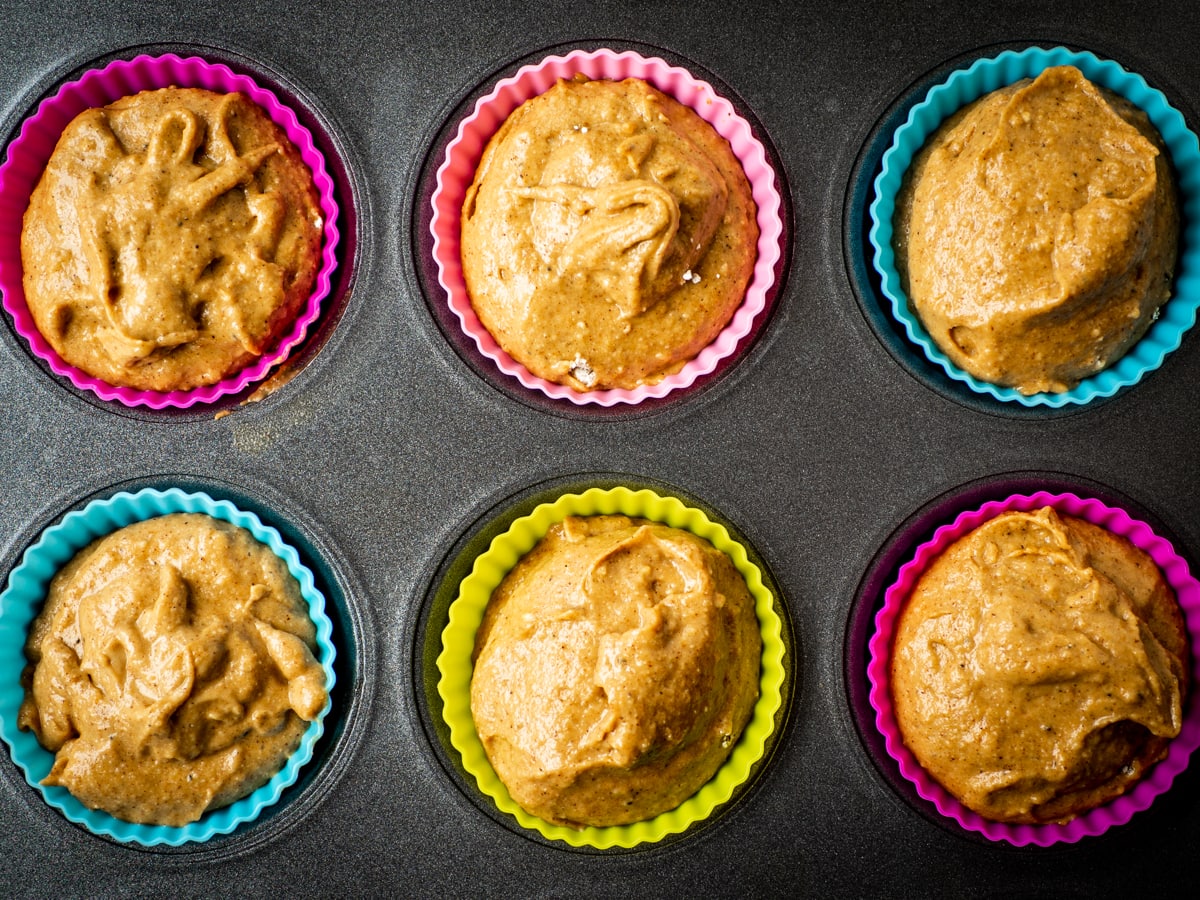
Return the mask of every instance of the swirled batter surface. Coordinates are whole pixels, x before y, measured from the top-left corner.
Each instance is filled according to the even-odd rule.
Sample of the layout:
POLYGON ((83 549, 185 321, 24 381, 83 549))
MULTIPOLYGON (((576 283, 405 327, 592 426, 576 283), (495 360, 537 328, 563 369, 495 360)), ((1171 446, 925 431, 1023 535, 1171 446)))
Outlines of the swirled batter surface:
POLYGON ((1122 793, 1166 753, 1168 741, 1180 732, 1189 667, 1186 631, 1176 599, 1151 559, 1127 541, 1083 520, 1061 516, 1049 507, 1033 512, 1004 513, 950 545, 922 576, 902 613, 894 643, 891 682, 896 714, 905 742, 923 767, 967 806, 991 820, 1032 823, 1067 820, 1122 793))
POLYGON ((747 177, 728 143, 698 114, 639 79, 621 81, 563 81, 515 110, 486 147, 462 211, 462 264, 471 301, 482 323, 508 353, 540 377, 581 390, 634 387, 663 379, 697 354, 719 334, 743 300, 755 260, 758 235, 756 211, 747 177))
POLYGON ((154 391, 183 390, 219 382, 270 349, 310 295, 319 263, 322 221, 312 175, 293 145, 262 109, 241 94, 219 94, 197 89, 169 88, 144 92, 80 114, 65 129, 34 192, 24 218, 21 242, 25 298, 39 330, 62 360, 109 384, 154 391))
POLYGON ((727 556, 691 533, 621 515, 564 519, 518 563, 494 592, 477 637, 470 701, 477 731, 494 768, 516 802, 541 819, 571 825, 616 825, 647 819, 677 806, 710 779, 728 756, 746 724, 758 695, 761 636, 747 584, 727 556))
POLYGON ((315 630, 298 586, 283 562, 244 530, 200 514, 173 514, 129 525, 81 550, 52 580, 45 607, 32 626, 27 645, 26 697, 19 720, 57 758, 43 784, 64 786, 84 804, 128 821, 181 827, 207 811, 231 803, 267 782, 282 766, 328 699, 324 672, 313 656, 315 630))
POLYGON ((1142 336, 1169 295, 1179 236, 1177 201, 1167 150, 1145 114, 1123 99, 1096 88, 1074 67, 1057 67, 983 97, 943 123, 915 158, 897 203, 896 258, 911 305, 937 346, 959 367, 985 381, 1013 387, 1026 394, 1065 391, 1114 362, 1142 336))

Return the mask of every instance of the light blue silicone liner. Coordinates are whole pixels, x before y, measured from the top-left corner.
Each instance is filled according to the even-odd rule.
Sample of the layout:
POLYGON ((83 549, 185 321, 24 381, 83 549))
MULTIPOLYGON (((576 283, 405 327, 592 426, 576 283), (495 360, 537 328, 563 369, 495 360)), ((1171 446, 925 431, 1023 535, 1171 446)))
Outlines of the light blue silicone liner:
POLYGON ((170 513, 183 512, 203 513, 245 529, 282 559, 298 582, 317 632, 317 659, 321 663, 329 690, 334 686, 332 624, 325 611, 325 599, 294 548, 285 543, 277 530, 263 523, 254 513, 241 510, 228 501, 173 488, 165 491, 146 488, 135 493, 121 492, 107 498, 94 500, 45 530, 11 574, 6 588, 0 596, 0 732, 26 779, 48 803, 71 821, 98 835, 148 846, 181 844, 206 841, 214 835, 230 833, 241 824, 254 820, 264 809, 278 802, 283 791, 297 780, 301 768, 311 759, 316 742, 322 735, 330 701, 305 732, 298 748, 269 783, 233 804, 205 814, 199 820, 182 827, 155 826, 122 821, 104 812, 87 808, 62 787, 41 785, 55 758, 28 732, 17 729, 17 715, 24 695, 19 676, 27 663, 23 647, 32 621, 43 606, 50 580, 65 563, 92 541, 132 523, 170 513))
POLYGON ((994 58, 980 59, 936 86, 911 111, 882 158, 882 170, 875 180, 869 239, 874 251, 873 261, 892 311, 912 342, 951 378, 1000 401, 1059 408, 1071 404, 1084 404, 1098 397, 1109 397, 1160 366, 1167 355, 1179 346, 1184 334, 1195 323, 1200 302, 1200 145, 1181 114, 1170 106, 1163 94, 1117 63, 1101 59, 1088 52, 1033 47, 1020 51, 1006 51, 994 58), (997 89, 1057 65, 1075 65, 1091 81, 1130 100, 1146 112, 1170 151, 1180 192, 1182 237, 1172 296, 1160 310, 1159 316, 1142 339, 1114 364, 1065 392, 1024 395, 1014 389, 980 381, 956 366, 938 348, 909 307, 908 300, 901 287, 892 245, 895 198, 914 156, 942 121, 961 107, 997 89))

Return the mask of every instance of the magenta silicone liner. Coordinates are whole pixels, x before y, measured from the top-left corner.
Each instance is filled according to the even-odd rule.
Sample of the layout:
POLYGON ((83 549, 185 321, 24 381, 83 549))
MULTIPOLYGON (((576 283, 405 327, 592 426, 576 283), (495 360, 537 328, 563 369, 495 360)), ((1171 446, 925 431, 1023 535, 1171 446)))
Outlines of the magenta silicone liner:
POLYGON ((889 755, 898 763, 902 775, 915 786, 918 794, 963 828, 1017 846, 1076 842, 1085 837, 1099 835, 1114 826, 1124 824, 1166 790, 1187 765, 1190 756, 1200 743, 1200 623, 1200 584, 1167 540, 1155 534, 1148 525, 1098 500, 1069 493, 1054 494, 1039 492, 1029 495, 1015 495, 960 514, 952 523, 940 527, 930 540, 918 547, 912 559, 901 567, 896 580, 885 592, 883 606, 876 615, 876 629, 868 644, 869 699, 889 755), (1086 520, 1125 538, 1151 556, 1176 594, 1190 637, 1192 684, 1181 732, 1171 743, 1166 758, 1155 765, 1128 793, 1065 824, 1013 825, 990 821, 963 806, 925 772, 905 745, 895 719, 889 681, 891 652, 898 616, 917 581, 934 559, 951 543, 1000 513, 1012 510, 1027 511, 1045 506, 1086 520))
POLYGON ((636 404, 647 398, 661 398, 716 370, 723 360, 731 357, 767 305, 768 293, 775 280, 774 271, 781 254, 782 218, 775 174, 760 143, 729 101, 719 96, 709 84, 659 58, 603 49, 592 51, 578 50, 523 67, 514 75, 499 81, 491 92, 477 101, 471 114, 462 121, 437 173, 431 227, 438 279, 463 330, 487 359, 526 388, 580 405, 636 404), (537 377, 503 350, 475 314, 465 285, 460 256, 460 211, 486 144, 509 115, 525 101, 548 90, 559 80, 581 73, 593 79, 641 78, 696 112, 728 141, 748 176, 757 210, 759 233, 756 264, 743 303, 717 338, 679 371, 654 384, 636 388, 582 392, 537 377))
POLYGON ((0 168, 0 292, 18 333, 27 341, 33 353, 77 387, 94 393, 104 400, 159 409, 170 407, 184 408, 238 392, 262 379, 302 341, 319 315, 322 301, 330 292, 339 237, 333 180, 309 130, 299 122, 294 112, 250 77, 198 58, 168 54, 156 57, 141 55, 129 60, 116 60, 62 86, 55 95, 41 102, 36 112, 25 120, 16 139, 9 144, 7 160, 0 168), (201 88, 223 93, 241 92, 263 108, 287 135, 313 173, 323 219, 323 242, 321 262, 311 297, 276 346, 240 372, 212 385, 170 393, 137 390, 110 385, 64 362, 39 333, 27 306, 22 284, 20 237, 23 217, 33 191, 63 130, 75 116, 89 108, 100 107, 141 91, 172 86, 201 88))

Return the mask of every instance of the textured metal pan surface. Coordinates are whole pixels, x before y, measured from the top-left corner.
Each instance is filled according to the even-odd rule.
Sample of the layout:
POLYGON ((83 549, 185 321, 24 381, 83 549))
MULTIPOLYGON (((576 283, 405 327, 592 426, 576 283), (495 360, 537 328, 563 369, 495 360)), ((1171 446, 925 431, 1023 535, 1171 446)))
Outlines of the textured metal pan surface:
POLYGON ((133 849, 91 836, 49 809, 0 752, 0 892, 17 895, 600 896, 1116 896, 1183 888, 1200 838, 1200 767, 1195 763, 1151 809, 1105 835, 1065 847, 1013 849, 955 831, 897 785, 862 726, 862 620, 874 587, 955 499, 1043 481, 1127 499, 1195 564, 1200 557, 1200 335, 1193 333, 1147 380, 1103 403, 1064 412, 1023 415, 933 388, 875 321, 869 265, 863 266, 864 199, 887 133, 919 87, 965 58, 1011 46, 1067 44, 1120 62, 1158 87, 1198 128, 1200 7, 1190 3, 744 3, 315 3, 25 3, 0 9, 0 139, 7 143, 38 100, 86 67, 147 48, 193 51, 246 67, 296 101, 333 158, 347 227, 331 317, 290 381, 257 403, 177 414, 122 410, 80 394, 33 360, 6 319, 0 327, 0 578, 5 578, 43 527, 90 497, 126 486, 181 484, 237 499, 284 528, 327 585, 347 648, 342 709, 313 777, 302 781, 286 810, 227 838, 173 851, 133 849), (621 479, 678 489, 737 527, 770 571, 795 636, 791 704, 770 758, 753 785, 712 823, 654 848, 598 853, 550 844, 486 813, 448 757, 429 712, 428 624, 440 615, 440 581, 494 517, 557 485, 610 484, 621 479), (715 76, 770 141, 790 208, 787 265, 769 320, 729 373, 653 408, 617 416, 560 410, 495 387, 445 334, 428 273, 427 172, 454 115, 490 81, 549 47, 606 45, 646 48, 715 76))

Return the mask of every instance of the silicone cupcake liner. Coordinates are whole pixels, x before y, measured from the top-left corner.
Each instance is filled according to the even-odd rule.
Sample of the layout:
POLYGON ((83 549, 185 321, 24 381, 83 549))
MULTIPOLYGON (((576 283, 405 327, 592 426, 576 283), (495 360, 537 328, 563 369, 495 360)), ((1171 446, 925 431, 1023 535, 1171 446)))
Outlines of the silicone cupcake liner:
POLYGON ((1200 305, 1200 145, 1181 114, 1170 106, 1163 94, 1115 62, 1102 60, 1090 53, 1032 47, 1019 52, 1007 51, 994 58, 977 60, 968 68, 956 71, 912 109, 905 123, 898 128, 890 148, 884 153, 870 209, 870 242, 874 250, 873 261, 893 314, 914 346, 951 378, 998 401, 1056 408, 1111 396, 1159 367, 1167 355, 1179 347, 1184 333, 1194 325, 1200 305), (892 239, 896 195, 912 159, 943 120, 967 104, 999 88, 1057 65, 1076 65, 1089 80, 1130 100, 1147 114, 1168 147, 1175 170, 1181 202, 1181 244, 1172 294, 1143 338, 1115 363, 1066 392, 1023 395, 1018 390, 981 381, 959 368, 937 347, 908 303, 896 267, 892 239))
POLYGON ((444 703, 443 716, 466 771, 475 778, 480 790, 502 811, 514 817, 520 825, 550 839, 563 841, 575 847, 629 848, 679 833, 705 818, 731 798, 736 788, 747 780, 755 763, 763 756, 781 704, 784 681, 782 623, 759 568, 750 560, 744 546, 732 538, 726 528, 674 497, 620 487, 608 490, 593 488, 579 494, 566 494, 553 502, 541 504, 493 540, 488 550, 477 558, 449 611, 449 622, 442 634, 443 649, 436 662, 440 676, 438 691, 444 703), (475 729, 469 703, 475 636, 492 593, 509 570, 545 535, 551 525, 567 517, 620 514, 650 519, 695 533, 729 556, 747 582, 754 601, 763 642, 759 697, 751 718, 729 758, 708 783, 678 807, 649 820, 622 826, 573 828, 552 824, 526 812, 514 802, 490 765, 475 729))
POLYGON ((730 357, 767 305, 768 294, 775 281, 774 269, 781 255, 782 217, 775 175, 762 145, 754 136, 748 123, 707 83, 659 58, 602 49, 594 51, 575 50, 565 56, 552 56, 535 65, 524 66, 513 76, 500 80, 490 93, 478 100, 471 115, 462 121, 436 176, 431 229, 438 280, 461 327, 483 355, 525 387, 579 405, 636 404, 647 398, 661 398, 715 371, 722 361, 730 357), (759 236, 756 261, 745 299, 723 331, 681 370, 653 384, 636 388, 582 392, 539 378, 505 352, 481 323, 470 302, 462 272, 460 241, 462 204, 488 140, 519 105, 551 88, 561 78, 567 79, 581 73, 593 79, 641 78, 695 111, 728 141, 748 176, 757 210, 759 236))
POLYGON ((18 729, 17 717, 24 694, 19 675, 27 664, 23 649, 31 623, 43 605, 51 579, 64 564, 89 543, 134 522, 178 512, 203 513, 243 528, 278 555, 298 582, 317 632, 317 655, 330 690, 335 682, 333 662, 337 653, 332 642, 332 623, 325 611, 325 600, 295 549, 283 541, 278 531, 250 513, 203 493, 186 493, 178 489, 162 491, 147 488, 134 493, 123 492, 90 502, 83 509, 70 512, 60 522, 46 529, 13 571, 0 598, 0 671, 6 678, 0 686, 0 735, 10 748, 14 762, 47 803, 71 821, 98 835, 146 846, 176 846, 230 833, 279 801, 284 790, 296 782, 301 769, 311 759, 331 704, 327 705, 304 733, 299 746, 269 783, 231 805, 204 814, 199 820, 182 827, 158 826, 126 822, 101 811, 87 808, 62 787, 41 785, 41 781, 49 772, 55 756, 41 747, 32 733, 18 729))
POLYGON ((18 136, 9 146, 7 159, 0 169, 0 293, 17 331, 28 343, 33 353, 78 388, 94 392, 103 400, 158 409, 169 407, 185 408, 239 392, 263 378, 301 342, 320 313, 322 301, 330 292, 339 238, 334 183, 308 129, 299 122, 294 112, 250 77, 196 57, 183 58, 170 54, 154 57, 142 55, 130 60, 115 60, 102 68, 87 71, 80 79, 63 85, 54 96, 42 101, 34 115, 24 121, 18 136), (221 93, 241 92, 261 107, 284 131, 311 170, 323 217, 322 257, 312 293, 292 325, 275 346, 241 371, 215 384, 184 391, 164 392, 144 391, 110 385, 64 362, 40 334, 25 301, 20 248, 22 221, 32 193, 65 127, 82 111, 106 105, 137 92, 170 86, 202 88, 221 93))
POLYGON ((938 528, 931 539, 919 546, 884 593, 884 602, 875 619, 875 630, 868 644, 869 701, 876 714, 875 724, 884 738, 888 754, 896 761, 903 776, 914 785, 918 794, 963 828, 1017 846, 1074 843, 1087 836, 1095 836, 1127 821, 1170 787, 1200 743, 1200 586, 1185 561, 1166 540, 1121 509, 1071 493, 1040 492, 1014 495, 959 514, 953 522, 938 528), (957 539, 1005 511, 1030 511, 1045 506, 1086 520, 1124 538, 1150 555, 1176 594, 1190 637, 1192 687, 1181 732, 1171 743, 1166 758, 1155 765, 1129 792, 1064 824, 1016 825, 993 822, 966 808, 928 774, 905 745, 895 718, 890 688, 890 658, 898 617, 917 581, 936 557, 957 539))

